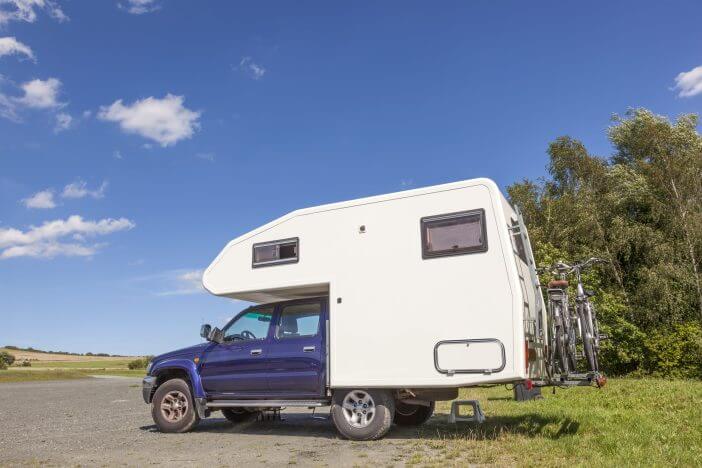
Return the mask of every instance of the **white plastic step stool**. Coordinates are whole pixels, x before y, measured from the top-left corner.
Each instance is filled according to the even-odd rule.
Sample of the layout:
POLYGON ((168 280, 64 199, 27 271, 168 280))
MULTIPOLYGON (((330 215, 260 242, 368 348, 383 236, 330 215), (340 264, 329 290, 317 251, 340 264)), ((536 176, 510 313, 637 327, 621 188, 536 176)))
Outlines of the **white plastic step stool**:
POLYGON ((447 422, 453 424, 457 422, 470 422, 483 423, 485 420, 485 416, 481 408, 478 400, 456 400, 452 402, 451 409, 447 422), (473 410, 472 416, 460 416, 460 406, 472 406, 473 410))

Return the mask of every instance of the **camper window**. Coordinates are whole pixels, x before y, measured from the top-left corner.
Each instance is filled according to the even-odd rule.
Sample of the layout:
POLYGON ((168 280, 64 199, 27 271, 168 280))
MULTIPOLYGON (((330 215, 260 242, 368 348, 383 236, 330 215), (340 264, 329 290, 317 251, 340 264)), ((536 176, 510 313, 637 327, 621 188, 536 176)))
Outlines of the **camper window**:
POLYGON ((519 223, 513 220, 512 221, 512 236, 515 249, 518 256, 524 263, 528 264, 525 248, 522 237, 519 227, 519 223))
POLYGON ((299 238, 287 239, 255 244, 253 246, 253 257, 252 266, 256 267, 274 265, 297 262, 299 259, 299 238))
POLYGON ((487 250, 486 226, 484 221, 485 213, 483 209, 425 217, 421 219, 422 249, 423 258, 429 258, 483 252, 487 250))

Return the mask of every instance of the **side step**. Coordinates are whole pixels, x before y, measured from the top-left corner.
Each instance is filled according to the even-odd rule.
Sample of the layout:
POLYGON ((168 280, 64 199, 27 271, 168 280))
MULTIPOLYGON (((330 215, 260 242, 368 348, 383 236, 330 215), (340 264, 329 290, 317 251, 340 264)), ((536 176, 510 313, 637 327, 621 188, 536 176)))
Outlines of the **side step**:
POLYGON ((457 422, 470 422, 483 423, 485 420, 485 416, 481 408, 478 400, 454 400, 451 405, 451 409, 447 422, 453 424, 457 422), (472 406, 473 410, 473 416, 460 416, 460 406, 472 406))
POLYGON ((205 403, 208 408, 241 407, 271 408, 274 407, 306 407, 310 408, 315 407, 320 407, 328 405, 328 401, 312 400, 215 400, 205 403))

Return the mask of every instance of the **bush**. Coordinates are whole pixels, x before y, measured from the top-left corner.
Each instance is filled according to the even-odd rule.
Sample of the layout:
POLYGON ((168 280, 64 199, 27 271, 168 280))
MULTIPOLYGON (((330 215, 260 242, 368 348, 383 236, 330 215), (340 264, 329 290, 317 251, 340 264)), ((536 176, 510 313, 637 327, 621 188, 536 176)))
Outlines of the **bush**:
POLYGON ((130 370, 145 369, 153 357, 154 356, 147 356, 143 358, 136 359, 128 363, 128 367, 130 370))
POLYGON ((676 325, 668 329, 659 330, 647 336, 645 344, 646 352, 644 367, 647 371, 655 375, 682 378, 702 378, 702 327, 696 324, 688 323, 676 325))
POLYGON ((0 361, 0 370, 4 370, 7 369, 7 366, 4 361, 0 361))
POLYGON ((12 355, 8 353, 3 351, 4 352, 0 352, 0 362, 2 362, 3 363, 5 367, 4 368, 11 366, 15 361, 15 357, 12 355))
POLYGON ((31 362, 29 360, 25 360, 21 362, 20 366, 23 367, 31 367, 31 362))

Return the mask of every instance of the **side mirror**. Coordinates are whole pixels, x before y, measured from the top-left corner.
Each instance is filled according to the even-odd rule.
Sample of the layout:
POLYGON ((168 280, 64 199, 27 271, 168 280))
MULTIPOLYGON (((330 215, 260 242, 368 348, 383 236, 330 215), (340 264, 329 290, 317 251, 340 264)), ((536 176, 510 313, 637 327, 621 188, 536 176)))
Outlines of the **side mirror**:
POLYGON ((203 324, 201 327, 200 332, 200 336, 205 339, 208 339, 208 337, 211 331, 211 327, 212 328, 210 324, 203 324))
POLYGON ((224 342, 224 336, 222 330, 216 327, 215 327, 210 330, 206 340, 220 344, 224 342))

